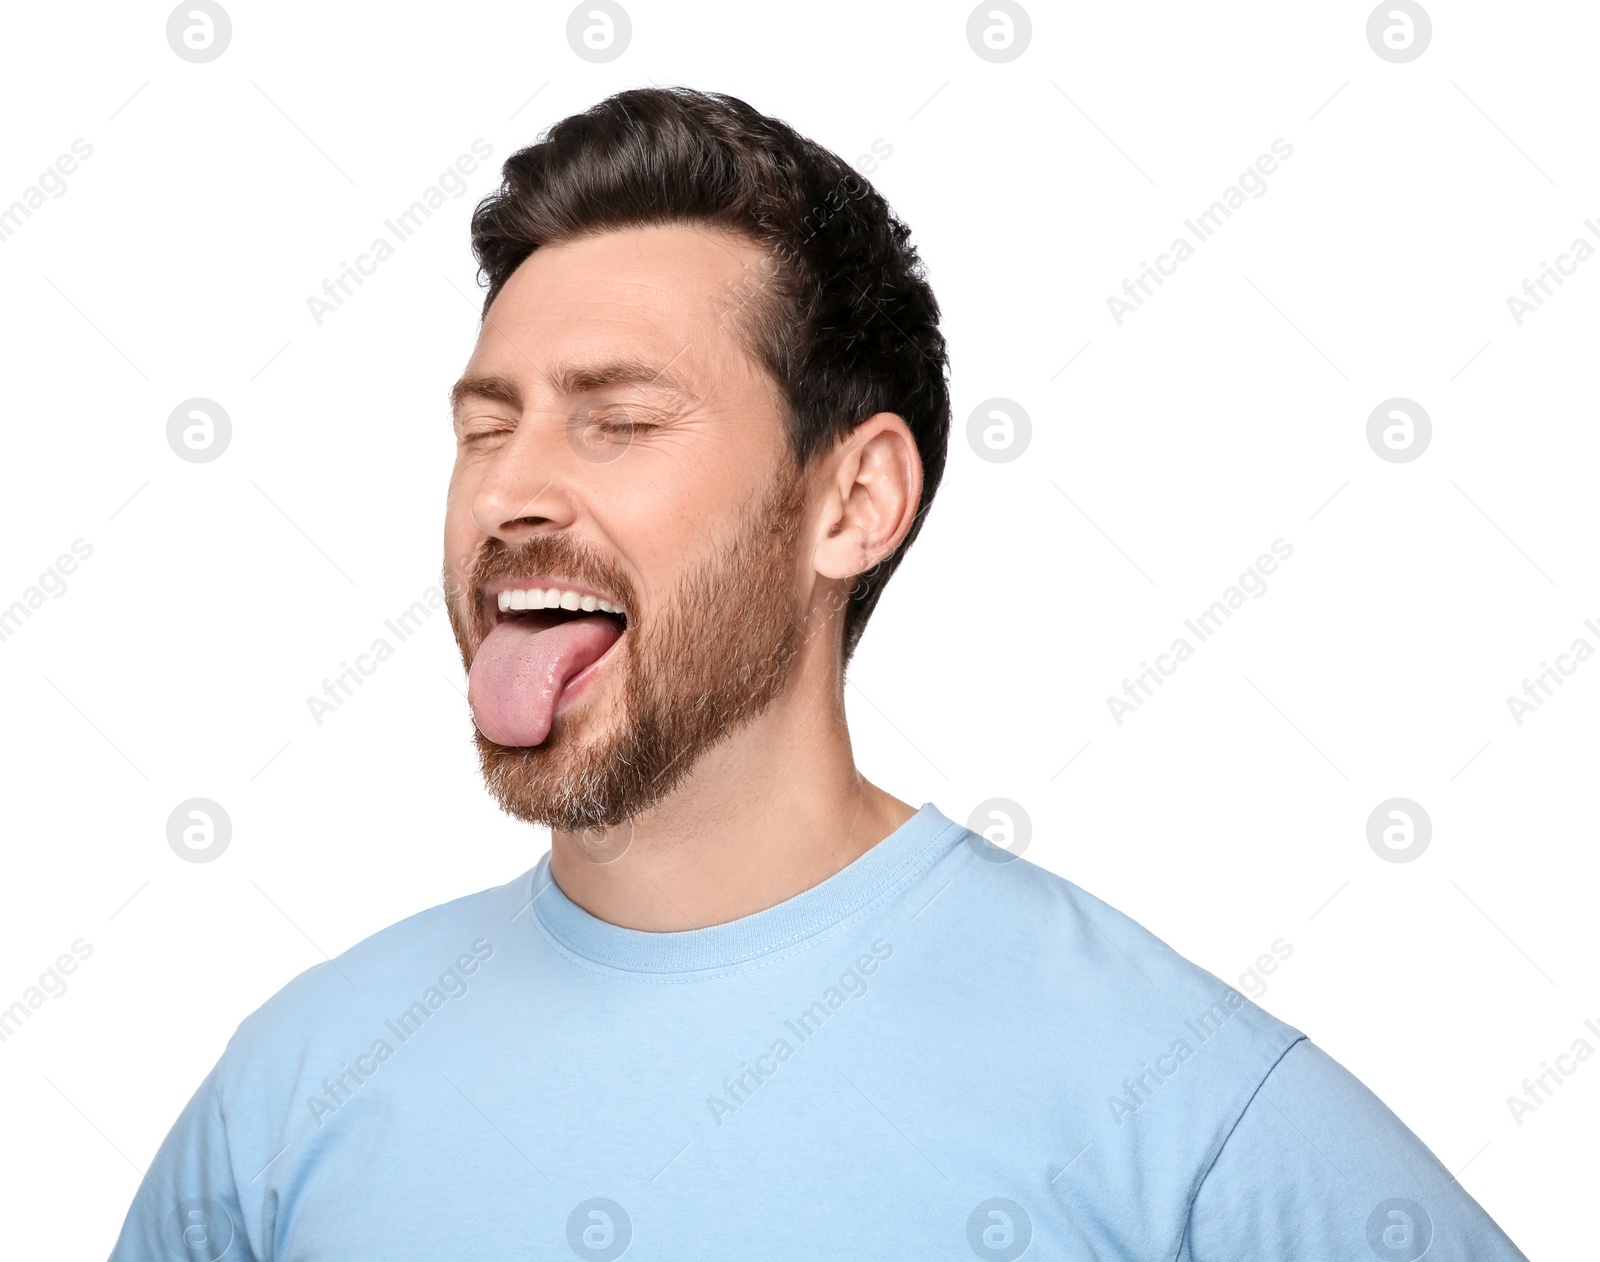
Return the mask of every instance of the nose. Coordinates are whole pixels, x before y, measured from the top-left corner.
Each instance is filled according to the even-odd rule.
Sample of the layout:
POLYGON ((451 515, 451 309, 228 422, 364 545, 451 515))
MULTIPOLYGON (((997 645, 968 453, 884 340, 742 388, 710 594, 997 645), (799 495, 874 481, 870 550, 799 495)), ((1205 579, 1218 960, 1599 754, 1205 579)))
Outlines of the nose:
POLYGON ((500 448, 471 501, 472 518, 480 531, 512 546, 536 533, 545 533, 572 525, 575 509, 566 457, 571 456, 556 427, 535 416, 525 416, 508 441, 500 448))

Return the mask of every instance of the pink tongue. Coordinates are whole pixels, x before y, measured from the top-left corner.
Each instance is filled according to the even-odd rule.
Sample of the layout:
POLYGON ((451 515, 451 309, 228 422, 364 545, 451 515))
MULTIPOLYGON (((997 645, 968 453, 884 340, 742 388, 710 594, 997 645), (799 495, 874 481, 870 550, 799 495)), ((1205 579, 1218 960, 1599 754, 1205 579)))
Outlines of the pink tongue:
POLYGON ((468 697, 478 729, 490 740, 505 746, 538 746, 548 737, 556 704, 568 680, 604 655, 620 637, 620 629, 606 616, 588 616, 559 623, 542 631, 529 621, 511 620, 498 623, 479 646, 470 671, 468 697))

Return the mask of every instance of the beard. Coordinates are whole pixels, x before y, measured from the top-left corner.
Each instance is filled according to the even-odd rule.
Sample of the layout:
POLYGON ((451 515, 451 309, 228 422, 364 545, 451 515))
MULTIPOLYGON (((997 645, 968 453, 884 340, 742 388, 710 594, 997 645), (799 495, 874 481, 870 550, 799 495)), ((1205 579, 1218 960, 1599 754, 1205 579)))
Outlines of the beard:
POLYGON ((803 638, 792 592, 805 500, 800 471, 787 459, 725 537, 689 568, 653 608, 641 608, 626 572, 588 544, 560 534, 536 536, 513 548, 492 537, 483 545, 466 578, 467 617, 446 576, 447 610, 467 670, 494 623, 482 587, 496 578, 554 574, 613 593, 627 612, 626 630, 612 650, 622 658, 608 664, 609 686, 619 692, 606 730, 584 732, 598 720, 587 704, 556 716, 543 744, 527 747, 501 745, 474 731, 485 784, 504 811, 521 820, 584 835, 591 847, 609 830, 645 812, 679 787, 704 754, 767 709, 786 687, 803 638))

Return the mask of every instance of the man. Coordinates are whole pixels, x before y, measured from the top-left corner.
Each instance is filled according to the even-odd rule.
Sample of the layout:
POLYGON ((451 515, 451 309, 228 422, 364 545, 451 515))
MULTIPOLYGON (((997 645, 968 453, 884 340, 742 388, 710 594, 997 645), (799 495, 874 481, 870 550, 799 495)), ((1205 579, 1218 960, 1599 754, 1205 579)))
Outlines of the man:
MULTIPOLYGON (((942 474, 950 416, 938 309, 906 230, 866 181, 834 156, 736 99, 651 88, 612 97, 511 158, 472 227, 488 290, 480 338, 452 399, 458 452, 447 504, 445 579, 486 781, 505 811, 552 828, 551 852, 517 880, 411 917, 300 976, 244 1022, 157 1154, 113 1256, 119 1259, 958 1259, 1508 1259, 1522 1256, 1398 1118, 1313 1044, 1086 892, 867 782, 854 766, 842 699, 844 669, 887 578, 915 536, 942 474)), ((974 686, 983 663, 951 663, 944 687, 974 686)))

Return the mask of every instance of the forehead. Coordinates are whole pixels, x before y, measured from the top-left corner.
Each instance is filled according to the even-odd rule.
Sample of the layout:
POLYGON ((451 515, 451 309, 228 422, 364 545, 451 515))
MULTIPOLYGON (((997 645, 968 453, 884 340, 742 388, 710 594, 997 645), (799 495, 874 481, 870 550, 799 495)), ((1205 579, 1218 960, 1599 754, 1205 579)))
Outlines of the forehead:
POLYGON ((745 356, 728 315, 758 296, 764 255, 753 242, 737 234, 713 227, 676 224, 611 231, 536 248, 505 283, 488 312, 469 366, 473 371, 493 371, 526 379, 553 362, 575 362, 623 353, 672 367, 674 374, 718 378, 745 356))

